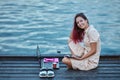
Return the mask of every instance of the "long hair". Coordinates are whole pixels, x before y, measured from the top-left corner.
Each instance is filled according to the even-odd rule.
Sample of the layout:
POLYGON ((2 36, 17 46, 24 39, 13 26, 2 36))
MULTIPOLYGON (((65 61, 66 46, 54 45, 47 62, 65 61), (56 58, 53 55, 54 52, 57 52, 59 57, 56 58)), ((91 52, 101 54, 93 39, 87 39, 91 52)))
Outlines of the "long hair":
POLYGON ((89 22, 87 18, 84 14, 85 13, 80 13, 76 14, 76 16, 74 18, 74 25, 72 33, 72 38, 74 42, 74 43, 81 42, 83 41, 84 35, 84 29, 79 28, 76 22, 76 18, 78 17, 82 17, 85 21, 86 19, 89 25, 89 22))

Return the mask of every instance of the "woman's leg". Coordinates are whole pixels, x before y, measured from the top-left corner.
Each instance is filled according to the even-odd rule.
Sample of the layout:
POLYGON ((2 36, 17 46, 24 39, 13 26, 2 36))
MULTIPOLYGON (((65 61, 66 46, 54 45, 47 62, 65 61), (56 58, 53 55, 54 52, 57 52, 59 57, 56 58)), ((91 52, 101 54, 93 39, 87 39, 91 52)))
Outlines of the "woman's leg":
POLYGON ((75 44, 72 40, 68 45, 70 50, 71 54, 81 57, 84 53, 84 48, 78 43, 75 44))
POLYGON ((72 69, 72 65, 70 59, 66 57, 65 56, 62 60, 63 63, 67 65, 68 69, 72 69))

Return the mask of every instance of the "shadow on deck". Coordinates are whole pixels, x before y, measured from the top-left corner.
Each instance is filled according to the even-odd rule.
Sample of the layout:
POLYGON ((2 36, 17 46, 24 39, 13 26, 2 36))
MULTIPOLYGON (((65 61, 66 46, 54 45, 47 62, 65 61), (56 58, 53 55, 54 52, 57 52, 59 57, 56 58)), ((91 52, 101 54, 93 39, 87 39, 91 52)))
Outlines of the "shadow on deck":
MULTIPOLYGON (((60 61, 60 69, 53 70, 55 71, 55 77, 53 78, 39 78, 39 76, 38 76, 40 67, 38 62, 37 57, 33 56, 35 57, 30 56, 26 57, 28 56, 1 56, 0 59, 0 80, 119 80, 120 78, 120 56, 101 56, 100 59, 99 67, 95 69, 88 71, 81 71, 71 70, 67 70, 66 65, 65 65, 61 62, 61 58, 62 60, 63 56, 57 56, 53 55, 55 56, 47 56, 48 57, 59 57, 60 61)), ((42 56, 42 58, 45 57, 46 57, 46 56, 42 56)))

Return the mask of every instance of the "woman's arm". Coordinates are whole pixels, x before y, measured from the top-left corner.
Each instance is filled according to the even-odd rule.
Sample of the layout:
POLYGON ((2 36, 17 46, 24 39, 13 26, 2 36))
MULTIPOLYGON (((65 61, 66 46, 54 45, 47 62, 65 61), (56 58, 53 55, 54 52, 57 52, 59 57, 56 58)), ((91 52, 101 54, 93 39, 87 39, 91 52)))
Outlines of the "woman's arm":
MULTIPOLYGON (((68 40, 68 45, 72 40, 72 30, 71 32, 68 40)), ((72 55, 74 54, 74 53, 69 46, 68 46, 70 50, 72 55)))
POLYGON ((97 42, 93 42, 95 43, 90 43, 91 50, 86 54, 85 54, 81 57, 73 56, 74 58, 80 60, 85 59, 91 56, 96 53, 97 49, 97 42))
POLYGON ((68 45, 72 40, 72 30, 71 32, 68 40, 68 45))

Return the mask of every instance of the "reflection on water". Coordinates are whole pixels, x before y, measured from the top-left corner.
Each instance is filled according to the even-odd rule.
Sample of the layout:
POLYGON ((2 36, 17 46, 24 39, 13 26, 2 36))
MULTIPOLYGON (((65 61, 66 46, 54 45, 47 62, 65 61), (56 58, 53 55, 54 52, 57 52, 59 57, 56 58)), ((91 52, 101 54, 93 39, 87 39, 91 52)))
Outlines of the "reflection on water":
POLYGON ((37 46, 35 45, 39 44, 41 53, 44 54, 49 54, 56 53, 57 50, 61 50, 61 53, 65 54, 69 53, 69 50, 67 44, 67 40, 71 31, 73 23, 73 18, 75 14, 79 12, 83 12, 87 15, 90 22, 90 23, 94 25, 100 33, 102 42, 102 55, 119 55, 120 53, 119 45, 120 41, 120 14, 120 9, 119 0, 101 0, 95 0, 91 1, 85 0, 76 1, 72 0, 44 0, 12 0, 14 1, 8 0, 1 0, 0 3, 0 51, 0 55, 32 55, 30 56, 36 55, 35 52, 37 46), (111 4, 115 4, 115 6, 113 5, 111 4))

